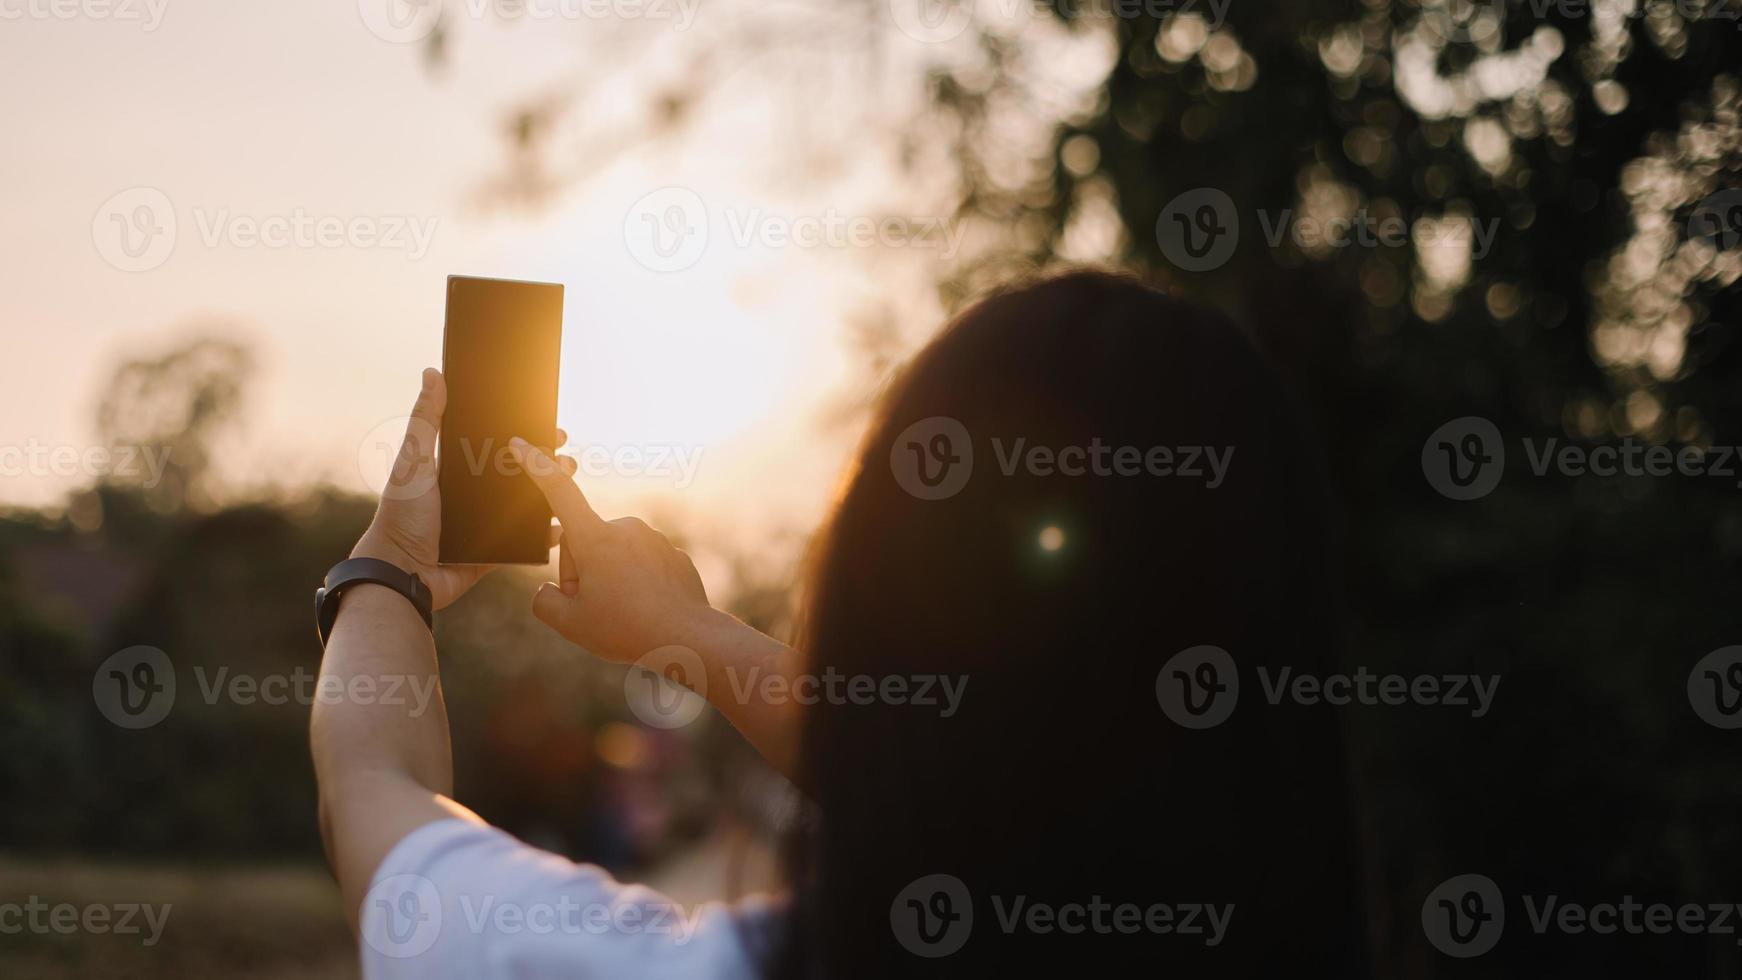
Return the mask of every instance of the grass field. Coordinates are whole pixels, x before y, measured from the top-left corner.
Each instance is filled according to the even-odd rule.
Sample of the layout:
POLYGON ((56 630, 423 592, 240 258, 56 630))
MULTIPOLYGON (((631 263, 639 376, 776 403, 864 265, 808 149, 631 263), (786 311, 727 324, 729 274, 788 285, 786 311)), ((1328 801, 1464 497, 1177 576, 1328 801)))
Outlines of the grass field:
POLYGON ((181 978, 256 977, 271 980, 308 977, 341 979, 358 976, 356 954, 340 909, 338 893, 325 868, 318 866, 218 867, 174 867, 0 858, 0 905, 23 905, 34 896, 42 905, 32 926, 27 913, 8 912, 0 921, 0 977, 57 980, 64 978, 181 978), (58 906, 104 909, 95 914, 96 929, 72 921, 73 911, 53 911, 58 906), (153 944, 149 920, 143 911, 128 912, 134 906, 152 906, 160 929, 153 944))

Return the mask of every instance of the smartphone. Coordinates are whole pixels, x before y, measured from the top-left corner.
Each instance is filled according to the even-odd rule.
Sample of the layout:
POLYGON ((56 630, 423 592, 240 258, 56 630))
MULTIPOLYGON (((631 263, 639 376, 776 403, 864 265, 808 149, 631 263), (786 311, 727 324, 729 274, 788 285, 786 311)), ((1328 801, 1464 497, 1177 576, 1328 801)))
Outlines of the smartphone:
POLYGON ((448 276, 442 365, 448 393, 439 439, 438 480, 441 500, 439 562, 443 564, 545 564, 549 558, 548 537, 552 514, 540 490, 513 459, 508 442, 517 435, 551 454, 554 450, 563 300, 563 285, 462 276, 448 276))

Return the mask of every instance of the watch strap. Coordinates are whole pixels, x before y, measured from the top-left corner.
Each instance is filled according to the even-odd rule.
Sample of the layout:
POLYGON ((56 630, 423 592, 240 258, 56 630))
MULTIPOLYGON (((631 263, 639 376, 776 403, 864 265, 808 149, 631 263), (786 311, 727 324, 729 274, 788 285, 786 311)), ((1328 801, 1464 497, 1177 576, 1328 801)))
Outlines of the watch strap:
POLYGON ((381 585, 397 592, 411 602, 427 626, 433 630, 433 599, 429 589, 416 574, 407 572, 389 562, 376 558, 358 557, 344 560, 333 566, 315 595, 317 630, 323 649, 336 621, 343 592, 355 584, 367 583, 381 585))

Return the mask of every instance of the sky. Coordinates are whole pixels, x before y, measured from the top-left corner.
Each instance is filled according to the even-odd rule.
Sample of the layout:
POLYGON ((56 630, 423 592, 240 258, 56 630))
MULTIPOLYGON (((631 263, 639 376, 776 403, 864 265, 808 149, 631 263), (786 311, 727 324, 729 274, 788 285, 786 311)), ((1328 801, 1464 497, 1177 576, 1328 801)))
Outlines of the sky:
MULTIPOLYGON (((238 491, 325 481, 364 492, 372 480, 371 449, 410 407, 422 366, 440 364, 444 278, 454 273, 561 282, 566 288, 559 419, 575 446, 639 449, 674 461, 660 474, 618 464, 584 482, 606 516, 657 507, 692 509, 749 534, 815 522, 856 437, 856 427, 830 422, 876 387, 853 362, 846 325, 864 303, 902 293, 901 306, 935 319, 924 283, 944 269, 949 230, 902 201, 910 189, 890 164, 877 126, 904 113, 901 84, 882 86, 877 106, 854 102, 855 81, 840 72, 795 83, 776 59, 748 59, 681 137, 646 141, 591 159, 591 139, 623 127, 701 46, 725 48, 735 23, 729 1, 622 17, 571 4, 568 15, 506 22, 464 0, 450 0, 448 60, 435 71, 376 0, 304 4, 187 0, 0 0, 0 113, 9 133, 0 161, 0 199, 11 231, 0 238, 0 314, 9 355, 0 394, 0 446, 91 446, 102 385, 122 357, 160 352, 199 328, 240 336, 256 349, 260 369, 243 402, 243 426, 217 465, 238 491), (577 100, 563 153, 591 166, 534 209, 480 207, 480 194, 508 160, 504 113, 527 95, 558 92, 577 100), (891 210, 914 217, 893 237, 874 228, 891 210)), ((0 477, 0 504, 46 506, 89 478, 14 466, 0 477)))

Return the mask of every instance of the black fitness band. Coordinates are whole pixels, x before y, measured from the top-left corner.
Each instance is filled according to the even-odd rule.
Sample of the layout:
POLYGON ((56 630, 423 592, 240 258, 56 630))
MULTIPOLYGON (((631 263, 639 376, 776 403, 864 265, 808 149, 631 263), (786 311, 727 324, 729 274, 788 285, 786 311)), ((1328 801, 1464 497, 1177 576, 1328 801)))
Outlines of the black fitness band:
POLYGON ((351 586, 362 583, 378 584, 394 590, 411 602, 427 626, 433 630, 432 593, 416 574, 406 572, 390 563, 379 559, 360 557, 341 561, 327 573, 323 586, 315 592, 317 631, 324 649, 337 617, 342 593, 351 586))

